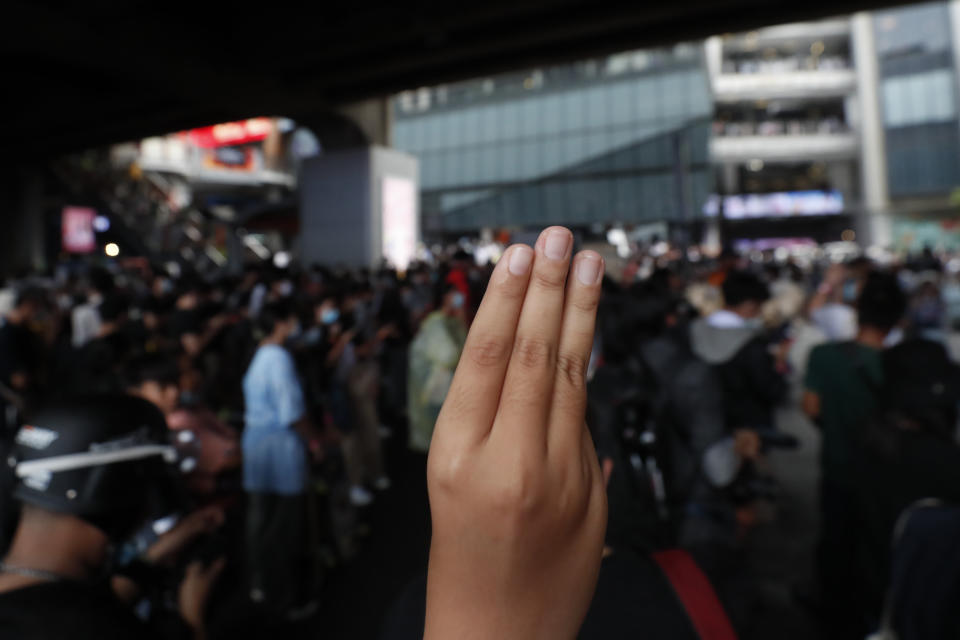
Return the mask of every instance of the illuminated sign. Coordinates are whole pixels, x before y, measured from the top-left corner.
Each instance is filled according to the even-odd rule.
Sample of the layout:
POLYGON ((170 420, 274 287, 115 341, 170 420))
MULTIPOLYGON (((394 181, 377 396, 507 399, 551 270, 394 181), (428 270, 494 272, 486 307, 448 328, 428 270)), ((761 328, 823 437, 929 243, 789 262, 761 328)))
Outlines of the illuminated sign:
POLYGON ((202 148, 213 148, 223 146, 237 145, 265 140, 273 130, 273 121, 269 118, 261 117, 240 121, 224 123, 206 127, 192 129, 185 133, 193 144, 202 148))
POLYGON ((62 210, 62 247, 64 251, 71 253, 91 253, 96 247, 94 224, 96 217, 96 212, 93 208, 67 206, 62 210))
MULTIPOLYGON (((751 218, 803 216, 841 214, 844 209, 843 195, 838 191, 799 191, 759 194, 730 195, 723 197, 723 217, 731 220, 751 218)), ((703 214, 708 217, 718 217, 721 198, 716 195, 711 195, 703 206, 703 214)))
POLYGON ((413 180, 394 176, 385 176, 382 182, 381 210, 382 218, 382 247, 383 255, 392 266, 401 271, 405 271, 415 256, 417 237, 417 227, 416 210, 417 196, 416 187, 413 180))

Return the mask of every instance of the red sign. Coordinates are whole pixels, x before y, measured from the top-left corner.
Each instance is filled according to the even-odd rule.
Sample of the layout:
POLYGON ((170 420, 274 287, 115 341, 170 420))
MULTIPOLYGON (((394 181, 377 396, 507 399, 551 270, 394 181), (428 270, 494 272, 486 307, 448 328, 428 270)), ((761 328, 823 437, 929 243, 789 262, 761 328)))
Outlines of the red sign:
POLYGON ((190 130, 185 133, 193 145, 203 148, 214 148, 224 146, 237 145, 264 140, 273 131, 273 123, 270 118, 260 117, 241 121, 224 123, 190 130))
POLYGON ((97 212, 91 208, 67 206, 62 211, 62 246, 64 251, 72 253, 91 253, 96 247, 96 243, 94 227, 94 222, 97 212))

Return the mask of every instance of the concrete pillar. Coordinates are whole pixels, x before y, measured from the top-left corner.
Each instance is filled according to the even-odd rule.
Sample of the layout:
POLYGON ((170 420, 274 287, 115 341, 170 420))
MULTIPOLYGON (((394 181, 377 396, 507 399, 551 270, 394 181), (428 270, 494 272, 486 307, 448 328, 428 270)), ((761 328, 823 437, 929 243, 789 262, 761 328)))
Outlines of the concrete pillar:
POLYGON ((301 170, 299 255, 305 263, 319 262, 352 267, 377 267, 384 258, 391 260, 398 268, 405 269, 414 252, 418 239, 418 168, 416 159, 398 151, 381 147, 368 147, 323 154, 306 160, 301 170))
POLYGON ((9 276, 24 271, 36 272, 46 268, 45 251, 45 205, 43 176, 40 167, 25 166, 16 168, 8 167, 0 168, 3 176, 0 180, 0 206, 5 224, 4 233, 0 235, 0 273, 9 276))
POLYGON ((706 66, 710 80, 711 90, 713 90, 715 85, 716 79, 722 72, 722 59, 723 39, 719 36, 713 36, 706 40, 704 46, 704 51, 706 66))
POLYGON ((873 17, 870 13, 861 12, 854 15, 852 21, 852 40, 860 109, 859 132, 861 147, 861 186, 862 208, 858 218, 857 233, 863 245, 889 246, 892 241, 892 230, 886 160, 885 137, 880 102, 878 57, 876 50, 873 17))

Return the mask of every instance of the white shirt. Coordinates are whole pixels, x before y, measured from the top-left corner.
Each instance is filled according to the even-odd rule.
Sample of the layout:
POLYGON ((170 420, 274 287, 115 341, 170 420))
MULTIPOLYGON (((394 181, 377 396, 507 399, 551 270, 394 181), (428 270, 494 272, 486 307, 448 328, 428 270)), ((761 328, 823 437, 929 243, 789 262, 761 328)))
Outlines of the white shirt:
POLYGON ((102 303, 102 296, 95 294, 90 297, 88 302, 75 308, 72 313, 72 343, 75 348, 80 348, 98 336, 101 328, 101 319, 98 306, 102 303))

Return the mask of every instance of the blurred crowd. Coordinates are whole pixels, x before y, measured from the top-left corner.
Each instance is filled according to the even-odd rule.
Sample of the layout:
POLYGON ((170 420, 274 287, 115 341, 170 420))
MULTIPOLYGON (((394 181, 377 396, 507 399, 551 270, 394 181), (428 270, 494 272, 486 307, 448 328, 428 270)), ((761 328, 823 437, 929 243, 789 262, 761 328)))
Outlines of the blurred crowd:
MULTIPOLYGON (((931 584, 950 560, 925 557, 949 528, 927 524, 923 518, 956 519, 946 505, 960 498, 960 455, 955 438, 960 381, 948 349, 960 319, 960 283, 931 251, 901 263, 878 265, 866 258, 802 266, 767 255, 753 261, 728 250, 712 260, 688 261, 675 254, 638 253, 622 274, 606 278, 588 379, 588 424, 609 478, 608 555, 583 637, 619 637, 642 617, 610 607, 610 594, 662 592, 644 559, 660 549, 688 549, 716 587, 735 627, 748 628, 752 594, 739 559, 765 504, 778 500, 778 484, 767 454, 799 444, 777 425, 777 408, 797 401, 822 435, 818 580, 797 593, 825 623, 826 637, 853 638, 894 625, 905 638, 933 638, 956 622, 956 578, 918 604, 909 593, 917 584, 931 584), (911 505, 933 499, 908 527, 911 505)), ((206 557, 225 556, 241 597, 287 621, 312 616, 325 563, 350 560, 357 521, 350 514, 390 495, 382 439, 404 436, 410 449, 425 454, 474 314, 493 268, 461 250, 430 265, 416 263, 407 270, 339 270, 321 266, 249 269, 241 275, 208 277, 140 262, 106 266, 62 265, 53 277, 20 277, 0 292, 0 401, 4 459, 42 439, 44 411, 76 397, 141 399, 127 419, 150 421, 136 412, 155 410, 174 441, 194 454, 180 466, 186 491, 175 500, 123 527, 114 569, 120 574, 184 522, 206 538, 206 557)), ((0 539, 14 573, 20 504, 44 507, 45 486, 27 487, 12 471, 3 476, 0 539)), ((129 599, 152 625, 177 604, 144 591, 129 599)), ((643 629, 671 629, 678 607, 659 607, 642 620, 643 629)))

